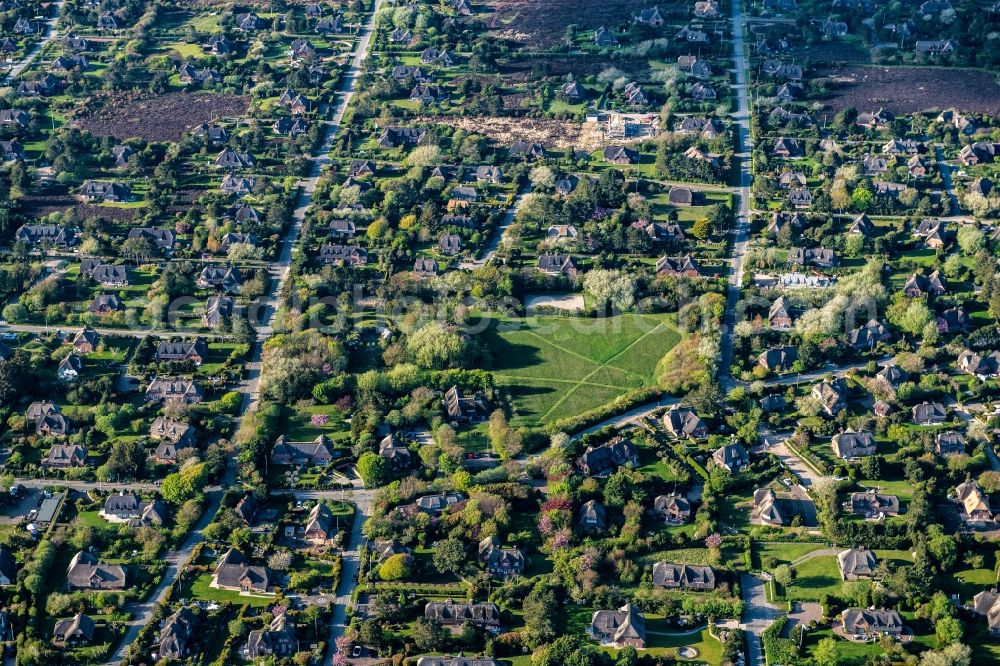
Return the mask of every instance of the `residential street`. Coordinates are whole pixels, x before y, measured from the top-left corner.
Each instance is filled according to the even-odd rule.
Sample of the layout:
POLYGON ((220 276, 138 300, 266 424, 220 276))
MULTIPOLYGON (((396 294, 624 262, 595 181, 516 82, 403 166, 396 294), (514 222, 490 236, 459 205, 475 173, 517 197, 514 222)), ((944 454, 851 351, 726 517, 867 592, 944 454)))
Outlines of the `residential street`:
MULTIPOLYGON (((290 226, 282 240, 282 247, 278 261, 271 266, 272 278, 271 287, 261 314, 258 330, 258 344, 254 347, 251 360, 247 365, 247 376, 241 383, 241 391, 244 395, 240 418, 247 418, 255 411, 259 398, 262 345, 272 334, 271 322, 276 311, 278 299, 290 275, 292 255, 321 173, 330 163, 329 153, 347 107, 354 92, 361 64, 367 55, 374 26, 374 17, 380 8, 381 0, 376 0, 373 11, 366 24, 361 30, 354 57, 345 74, 341 98, 330 122, 320 153, 314 158, 310 176, 298 183, 300 193, 290 226)), ((203 540, 201 532, 218 511, 223 492, 210 492, 208 506, 196 529, 190 532, 175 560, 169 566, 161 584, 150 596, 147 602, 134 611, 139 615, 132 622, 126 635, 107 664, 120 663, 127 646, 133 643, 142 626, 151 619, 153 610, 164 598, 167 590, 187 563, 196 544, 203 540)), ((371 499, 363 493, 357 498, 359 515, 352 537, 354 568, 357 568, 357 549, 361 527, 367 514, 371 499)), ((346 552, 342 585, 344 592, 338 599, 342 623, 346 613, 346 601, 340 604, 345 594, 348 601, 353 587, 353 573, 349 573, 351 553, 346 552)), ((232 460, 226 474, 226 486, 235 482, 235 460, 232 460)), ((331 626, 331 636, 337 630, 331 626)), ((331 650, 327 659, 333 659, 331 650)))
POLYGON ((745 606, 743 622, 741 627, 745 632, 748 648, 748 666, 763 666, 765 662, 760 635, 775 619, 781 615, 781 611, 768 602, 766 596, 765 581, 755 576, 745 573, 741 577, 741 584, 742 596, 745 606))
MULTIPOLYGON (((853 370, 859 370, 865 368, 868 364, 868 360, 837 366, 827 367, 804 373, 791 374, 763 381, 764 386, 786 386, 807 383, 818 382, 828 375, 836 377, 841 377, 853 370)), ((880 369, 896 364, 893 358, 886 356, 876 360, 880 369)))
POLYGON ((10 82, 18 78, 32 63, 42 51, 58 34, 56 30, 56 25, 62 13, 64 0, 56 0, 51 7, 51 16, 45 20, 45 33, 41 40, 31 47, 25 57, 16 63, 14 63, 6 77, 4 82, 10 82))
POLYGON ((160 584, 151 592, 145 601, 128 604, 126 608, 132 615, 126 633, 106 662, 106 666, 121 663, 129 646, 134 643, 143 626, 151 621, 155 608, 164 601, 168 588, 176 581, 178 575, 189 563, 195 546, 203 541, 202 530, 211 522, 219 508, 223 494, 221 489, 208 493, 208 506, 196 527, 189 532, 180 550, 168 552, 165 559, 168 565, 160 584))
MULTIPOLYGON (((185 332, 181 330, 155 330, 147 328, 132 328, 126 329, 98 327, 94 329, 101 335, 114 336, 123 336, 141 338, 152 336, 165 339, 174 338, 185 332)), ((25 332, 43 335, 58 331, 73 334, 80 329, 62 326, 48 326, 21 324, 5 324, 0 327, 1 331, 25 332)), ((229 336, 212 334, 206 335, 201 331, 192 333, 197 333, 208 339, 223 339, 229 336)))
POLYGON ((800 458, 789 450, 784 442, 792 433, 770 434, 762 433, 761 438, 765 441, 767 451, 775 456, 798 477, 805 488, 810 489, 822 479, 827 477, 822 477, 815 472, 800 458))
POLYGON ((743 278, 744 260, 749 232, 750 186, 752 182, 751 135, 747 74, 744 43, 744 28, 741 0, 734 0, 732 21, 733 39, 733 54, 736 78, 737 110, 732 116, 737 130, 737 146, 734 158, 739 164, 739 187, 737 191, 739 203, 732 232, 731 269, 727 295, 726 311, 720 341, 719 366, 718 371, 722 387, 728 389, 731 385, 730 368, 732 361, 732 339, 743 278))
POLYGON ((514 221, 516 216, 517 208, 523 198, 531 189, 531 185, 529 184, 517 194, 507 209, 482 257, 472 261, 465 261, 460 264, 460 268, 468 270, 474 270, 481 267, 490 261, 498 249, 502 241, 504 235, 507 229, 514 221))

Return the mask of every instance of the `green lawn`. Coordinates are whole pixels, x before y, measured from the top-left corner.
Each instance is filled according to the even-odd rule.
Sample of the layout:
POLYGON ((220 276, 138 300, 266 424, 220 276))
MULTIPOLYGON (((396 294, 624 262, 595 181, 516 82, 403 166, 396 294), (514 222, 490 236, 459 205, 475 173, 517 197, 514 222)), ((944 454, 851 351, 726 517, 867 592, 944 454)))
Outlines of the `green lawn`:
POLYGON ((248 604, 252 607, 265 607, 274 602, 274 596, 242 595, 239 592, 214 588, 210 585, 213 576, 209 573, 205 573, 194 580, 190 585, 190 596, 202 600, 221 602, 229 602, 237 606, 248 604))
POLYGON ((818 543, 763 543, 755 542, 753 550, 755 558, 755 565, 763 567, 763 562, 772 558, 776 559, 780 564, 787 564, 813 551, 824 548, 826 544, 818 543))
POLYGON ((828 628, 809 632, 807 640, 802 655, 811 656, 819 642, 825 638, 833 638, 836 642, 836 654, 838 666, 862 666, 869 663, 871 658, 885 653, 877 642, 871 643, 863 643, 846 640, 838 637, 828 628))
POLYGON ((303 414, 293 413, 288 415, 284 433, 291 442, 311 441, 323 433, 335 443, 348 438, 350 433, 349 424, 344 421, 344 416, 338 408, 332 405, 314 405, 305 409, 303 414), (327 423, 322 425, 314 425, 311 421, 312 415, 324 415, 328 417, 327 423))
POLYGON ((836 556, 830 555, 824 555, 809 559, 794 567, 795 579, 791 586, 784 590, 784 597, 791 600, 806 600, 817 601, 822 594, 840 596, 848 583, 841 580, 836 556))
POLYGON ((553 317, 534 317, 521 320, 508 320, 493 324, 479 336, 492 355, 491 368, 499 383, 509 395, 514 407, 514 422, 518 425, 537 425, 574 417, 608 403, 629 391, 655 385, 655 368, 660 359, 681 340, 681 334, 660 315, 628 315, 596 320, 592 319, 553 317))

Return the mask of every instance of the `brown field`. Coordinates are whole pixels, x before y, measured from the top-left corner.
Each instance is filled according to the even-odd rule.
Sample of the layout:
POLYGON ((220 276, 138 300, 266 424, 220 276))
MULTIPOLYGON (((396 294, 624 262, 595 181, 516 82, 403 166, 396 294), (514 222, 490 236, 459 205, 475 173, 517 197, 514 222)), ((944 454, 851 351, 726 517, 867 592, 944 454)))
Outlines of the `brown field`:
POLYGON ((96 136, 111 136, 121 140, 139 138, 149 141, 178 141, 185 132, 200 124, 222 117, 244 115, 249 105, 247 98, 241 96, 206 93, 172 93, 161 95, 136 95, 126 93, 103 96, 96 101, 97 108, 77 117, 76 124, 96 136))
POLYGON ((1000 114, 1000 86, 994 76, 983 71, 914 67, 876 67, 846 66, 827 70, 822 74, 835 81, 835 92, 826 102, 835 112, 848 107, 864 110, 880 107, 899 113, 939 110, 954 107, 962 111, 975 113, 1000 114))
POLYGON ((599 123, 582 123, 552 120, 505 117, 438 117, 429 120, 433 122, 484 136, 502 146, 508 146, 520 139, 542 143, 548 150, 560 150, 571 147, 591 152, 607 145, 599 123))
MULTIPOLYGON (((514 59, 504 63, 501 68, 505 80, 512 81, 526 82, 536 79, 538 75, 563 76, 570 73, 579 78, 597 74, 610 65, 605 58, 579 56, 575 58, 562 57, 514 59)), ((645 68, 645 63, 616 60, 614 64, 619 69, 630 71, 632 65, 640 65, 645 68)))
POLYGON ((485 20, 495 35, 503 39, 508 39, 540 47, 547 47, 560 42, 564 36, 566 26, 576 24, 582 29, 595 29, 603 25, 610 26, 630 17, 641 8, 650 4, 642 0, 546 0, 490 0, 487 4, 492 10, 492 15, 485 20))
POLYGON ((129 222, 137 218, 143 210, 134 208, 121 208, 86 204, 72 194, 65 185, 53 185, 43 193, 30 195, 23 198, 22 203, 26 214, 33 218, 37 218, 55 212, 61 213, 70 220, 80 223, 89 218, 96 217, 102 217, 110 221, 121 223, 129 222))

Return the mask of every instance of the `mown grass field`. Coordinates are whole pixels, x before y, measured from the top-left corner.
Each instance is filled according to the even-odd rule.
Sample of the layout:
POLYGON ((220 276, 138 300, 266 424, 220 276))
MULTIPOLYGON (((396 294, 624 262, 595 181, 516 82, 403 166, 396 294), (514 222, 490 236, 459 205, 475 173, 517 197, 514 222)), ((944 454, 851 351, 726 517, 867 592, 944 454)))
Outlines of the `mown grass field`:
POLYGON ((491 369, 510 398, 514 409, 513 422, 518 425, 535 426, 576 416, 599 407, 630 391, 655 385, 657 364, 683 337, 669 322, 665 315, 624 315, 602 319, 538 317, 496 322, 481 334, 492 355, 491 369))

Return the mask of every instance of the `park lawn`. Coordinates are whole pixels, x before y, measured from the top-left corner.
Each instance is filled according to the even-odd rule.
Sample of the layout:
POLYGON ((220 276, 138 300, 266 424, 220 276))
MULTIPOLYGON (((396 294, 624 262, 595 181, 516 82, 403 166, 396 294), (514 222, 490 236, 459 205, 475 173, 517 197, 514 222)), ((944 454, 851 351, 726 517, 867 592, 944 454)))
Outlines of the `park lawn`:
POLYGON ((488 436, 488 422, 483 422, 467 428, 464 428, 457 433, 457 439, 458 443, 465 451, 474 452, 487 452, 490 448, 490 442, 488 436))
POLYGON ((673 469, 679 465, 674 459, 668 457, 661 459, 656 454, 656 450, 650 447, 639 447, 638 451, 639 463, 639 471, 646 475, 655 477, 669 482, 677 479, 677 475, 673 469))
POLYGON ((229 602, 236 606, 246 604, 256 608, 262 608, 274 603, 274 595, 244 595, 236 591, 219 589, 211 587, 212 574, 204 573, 191 582, 188 596, 206 601, 229 602))
POLYGON ((878 479, 880 480, 867 480, 859 481, 858 485, 863 488, 878 489, 880 493, 895 495, 906 502, 912 498, 913 487, 910 482, 903 480, 890 481, 878 479))
POLYGON ((492 353, 491 370, 513 406, 513 420, 516 425, 535 426, 575 417, 602 406, 635 389, 656 385, 655 367, 661 358, 681 340, 681 334, 661 315, 627 315, 600 319, 588 319, 565 317, 534 317, 517 320, 502 320, 491 324, 480 336, 492 353))

